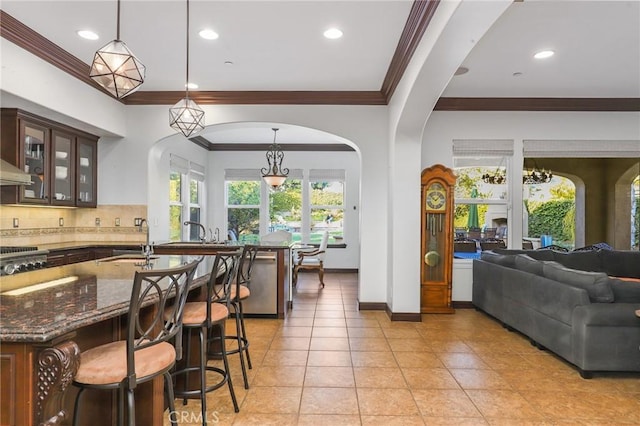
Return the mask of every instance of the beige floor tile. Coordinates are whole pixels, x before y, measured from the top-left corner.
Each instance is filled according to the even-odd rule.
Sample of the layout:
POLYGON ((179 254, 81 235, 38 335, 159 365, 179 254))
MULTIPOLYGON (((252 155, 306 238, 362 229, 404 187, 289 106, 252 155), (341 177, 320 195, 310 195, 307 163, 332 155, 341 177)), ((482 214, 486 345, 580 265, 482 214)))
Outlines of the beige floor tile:
POLYGON ((419 389, 417 390, 412 390, 413 397, 422 415, 430 417, 447 417, 452 418, 453 425, 458 417, 481 417, 480 413, 464 391, 451 389, 419 389))
POLYGON ((303 385, 306 387, 355 387, 353 367, 339 367, 333 366, 327 367, 319 366, 307 366, 303 385))
MULTIPOLYGON (((426 425, 433 426, 448 426, 452 425, 459 426, 480 426, 489 424, 484 418, 480 417, 456 417, 455 420, 450 417, 434 417, 424 416, 423 419, 426 425)), ((522 426, 520 423, 516 426, 522 426)))
POLYGON ((361 415, 418 415, 418 409, 410 391, 406 389, 391 388, 387 389, 371 388, 357 388, 359 406, 361 415))
POLYGON ((398 365, 394 357, 392 352, 351 352, 352 363, 354 367, 397 367, 398 365))
POLYGON ((310 327, 299 327, 287 326, 280 329, 276 335, 276 337, 311 337, 313 328, 309 326, 310 327))
POLYGON ((317 327, 313 329, 312 337, 348 337, 347 328, 345 327, 317 327))
POLYGON ((417 330, 413 328, 384 328, 383 331, 386 338, 391 339, 420 339, 421 337, 417 330))
POLYGON ((315 318, 313 323, 314 327, 345 327, 346 323, 344 318, 315 318))
POLYGON ((381 328, 349 327, 347 329, 349 337, 358 338, 384 338, 384 334, 381 328))
POLYGON ((390 351, 391 349, 386 339, 382 338, 369 338, 349 337, 349 343, 351 351, 390 351))
POLYGON ((310 338, 304 337, 277 337, 272 340, 270 347, 271 350, 309 350, 310 338))
POLYGON ((532 406, 520 393, 510 390, 466 390, 467 394, 483 415, 485 417, 523 419, 541 419, 540 411, 532 406))
POLYGON ((352 327, 371 327, 376 328, 380 327, 380 324, 377 319, 361 318, 347 318, 346 321, 347 326, 351 328, 352 327))
POLYGON ((287 316, 283 323, 284 326, 309 326, 309 327, 314 325, 314 318, 310 317, 299 318, 293 318, 289 316, 287 316))
POLYGON ((293 319, 294 318, 306 318, 311 317, 312 319, 315 315, 315 310, 307 309, 297 309, 297 305, 293 310, 288 313, 288 317, 293 319))
POLYGON ((402 372, 410 389, 460 389, 460 386, 447 369, 441 368, 402 368, 402 372))
POLYGON ((277 366, 263 366, 258 369, 251 383, 251 386, 296 386, 300 387, 303 386, 305 373, 305 366, 285 366, 279 365, 277 366))
POLYGON ((354 367, 353 371, 355 378, 355 383, 358 388, 406 388, 407 384, 400 368, 394 367, 354 367))
POLYGON ((310 350, 319 351, 325 350, 332 351, 349 351, 349 342, 348 338, 344 337, 312 337, 311 339, 310 350))
POLYGON ((249 413, 274 414, 297 414, 299 409, 302 391, 302 387, 252 387, 249 391, 239 411, 249 413))
POLYGON ((269 414, 247 413, 241 411, 241 412, 237 414, 233 423, 234 426, 293 426, 299 423, 297 414, 269 414))
POLYGON ((291 351, 269 350, 265 355, 263 360, 262 365, 271 366, 279 365, 300 366, 305 366, 307 361, 308 351, 291 351))
POLYGON ((428 352, 394 352, 394 355, 400 367, 411 367, 418 368, 416 367, 433 368, 445 368, 442 362, 434 353, 428 352))
POLYGON ((520 354, 506 354, 484 353, 479 353, 478 356, 494 370, 515 370, 520 371, 524 369, 528 369, 535 368, 530 363, 526 362, 520 354))
POLYGON ((485 363, 484 363, 480 357, 474 354, 464 353, 436 353, 436 354, 447 368, 470 368, 475 369, 482 368, 487 369, 490 367, 485 363))
POLYGON ((390 347, 392 351, 397 352, 431 352, 432 350, 431 345, 422 338, 412 339, 403 339, 389 338, 387 340, 390 347))
POLYGON ((361 416, 362 426, 378 426, 382 425, 387 426, 415 426, 426 425, 421 416, 412 415, 414 416, 361 416))
POLYGON ((455 340, 431 340, 428 342, 433 352, 446 353, 473 353, 473 350, 465 343, 461 341, 455 340))
POLYGON ((331 310, 321 310, 317 309, 315 313, 315 318, 321 318, 344 319, 345 317, 344 310, 337 311, 331 310))
POLYGON ((316 414, 301 414, 298 418, 297 425, 302 426, 310 425, 327 426, 327 425, 336 426, 357 426, 361 425, 360 416, 356 415, 342 415, 334 414, 336 415, 316 414))
POLYGON ((309 352, 307 363, 308 366, 334 366, 338 367, 343 366, 352 366, 351 355, 349 351, 313 351, 313 350, 309 352))
POLYGON ((460 385, 464 389, 512 389, 511 385, 501 376, 495 371, 484 369, 449 369, 449 371, 460 385))
POLYGON ((355 388, 325 388, 305 387, 303 391, 302 398, 300 405, 300 414, 354 414, 358 414, 358 403, 355 388))

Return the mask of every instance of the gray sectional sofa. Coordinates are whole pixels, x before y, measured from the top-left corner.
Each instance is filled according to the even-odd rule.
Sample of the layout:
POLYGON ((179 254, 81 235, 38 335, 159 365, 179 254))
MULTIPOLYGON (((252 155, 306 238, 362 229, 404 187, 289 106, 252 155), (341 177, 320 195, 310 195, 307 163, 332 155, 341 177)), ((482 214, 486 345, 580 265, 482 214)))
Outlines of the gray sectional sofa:
POLYGON ((640 307, 640 252, 604 250, 563 253, 551 250, 497 250, 483 252, 473 265, 473 292, 472 301, 475 307, 500 320, 507 328, 516 330, 529 337, 534 345, 550 350, 577 367, 584 378, 591 378, 594 371, 640 372, 640 319, 634 314, 640 307))

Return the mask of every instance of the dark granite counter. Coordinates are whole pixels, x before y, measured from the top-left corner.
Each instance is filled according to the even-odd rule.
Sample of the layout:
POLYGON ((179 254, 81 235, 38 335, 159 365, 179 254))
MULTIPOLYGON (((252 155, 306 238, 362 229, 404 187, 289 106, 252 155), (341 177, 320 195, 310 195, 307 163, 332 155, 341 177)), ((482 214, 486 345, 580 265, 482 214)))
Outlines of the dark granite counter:
MULTIPOLYGON (((143 256, 124 255, 98 260, 27 272, 0 278, 0 342, 48 342, 68 332, 119 316, 127 312, 132 284, 135 271, 145 269, 143 256)), ((155 269, 167 268, 194 260, 198 257, 183 255, 153 255, 150 264, 155 269)), ((213 258, 207 255, 198 267, 194 284, 194 288, 204 284, 212 266, 213 258)))

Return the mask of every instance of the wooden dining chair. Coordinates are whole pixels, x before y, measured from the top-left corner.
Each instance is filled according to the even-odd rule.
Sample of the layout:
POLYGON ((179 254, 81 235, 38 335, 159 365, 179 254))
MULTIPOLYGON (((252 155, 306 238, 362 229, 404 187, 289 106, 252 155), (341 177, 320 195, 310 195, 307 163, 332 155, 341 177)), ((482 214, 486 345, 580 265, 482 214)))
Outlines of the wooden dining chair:
POLYGON ((324 275, 324 267, 323 263, 328 245, 328 241, 329 235, 328 231, 324 231, 319 247, 317 249, 307 250, 298 250, 295 254, 293 273, 293 286, 297 285, 298 274, 300 270, 316 270, 318 273, 320 283, 323 289, 325 286, 323 279, 324 275))

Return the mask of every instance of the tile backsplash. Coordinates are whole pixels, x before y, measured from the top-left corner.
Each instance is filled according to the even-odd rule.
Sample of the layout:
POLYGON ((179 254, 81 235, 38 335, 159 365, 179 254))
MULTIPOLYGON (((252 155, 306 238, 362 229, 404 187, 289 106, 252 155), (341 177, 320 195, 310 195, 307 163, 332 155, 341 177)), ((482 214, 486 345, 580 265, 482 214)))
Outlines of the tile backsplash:
POLYGON ((95 208, 60 208, 0 205, 0 245, 5 246, 35 245, 81 241, 130 242, 138 243, 145 241, 146 234, 134 226, 134 218, 146 217, 147 211, 147 205, 102 205, 95 208))

